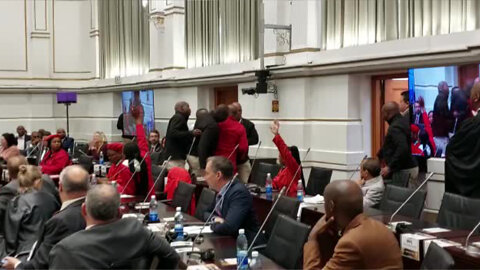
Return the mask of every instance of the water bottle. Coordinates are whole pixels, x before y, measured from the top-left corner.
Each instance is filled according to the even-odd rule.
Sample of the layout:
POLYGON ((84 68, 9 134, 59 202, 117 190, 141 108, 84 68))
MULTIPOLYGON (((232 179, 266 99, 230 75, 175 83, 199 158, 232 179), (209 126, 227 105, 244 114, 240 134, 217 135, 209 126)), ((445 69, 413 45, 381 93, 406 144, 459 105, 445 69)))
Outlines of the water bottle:
POLYGON ((252 251, 252 259, 250 263, 250 269, 253 270, 258 270, 262 269, 262 265, 261 260, 260 260, 258 251, 252 251))
POLYGON ((104 155, 102 150, 99 155, 99 164, 102 165, 104 164, 104 155))
POLYGON ((266 184, 265 183, 266 191, 266 195, 267 199, 272 199, 272 195, 273 191, 272 184, 271 174, 269 173, 267 173, 266 184))
POLYGON ((184 240, 183 221, 183 215, 181 211, 181 207, 177 207, 176 210, 175 217, 174 215, 175 225, 174 230, 176 234, 176 239, 177 241, 181 241, 184 240))
POLYGON ((155 222, 159 220, 158 217, 158 203, 154 194, 153 196, 152 194, 151 199, 149 206, 149 221, 151 222, 155 222))
POLYGON ((304 192, 302 182, 302 180, 298 180, 297 189, 297 199, 299 202, 303 202, 304 192))
POLYGON ((244 229, 239 229, 239 235, 238 235, 236 244, 237 248, 237 265, 238 269, 243 270, 247 270, 248 268, 248 258, 247 254, 248 248, 248 244, 244 229))

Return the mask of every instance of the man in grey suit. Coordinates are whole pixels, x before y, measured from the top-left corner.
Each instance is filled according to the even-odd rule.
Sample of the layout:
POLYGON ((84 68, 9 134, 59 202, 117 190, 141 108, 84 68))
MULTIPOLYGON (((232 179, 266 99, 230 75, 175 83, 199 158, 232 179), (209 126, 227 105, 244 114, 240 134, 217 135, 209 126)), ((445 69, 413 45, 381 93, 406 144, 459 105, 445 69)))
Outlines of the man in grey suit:
POLYGON ((101 184, 92 188, 87 194, 85 202, 82 206, 82 213, 86 221, 86 229, 73 234, 59 242, 51 251, 49 261, 49 269, 81 269, 136 268, 150 266, 127 266, 130 262, 147 257, 157 257, 161 267, 167 269, 186 268, 179 256, 170 246, 166 240, 157 236, 146 228, 136 219, 131 218, 119 219, 120 195, 112 185, 101 184))
POLYGON ((363 208, 371 208, 379 205, 383 197, 384 187, 383 179, 380 174, 381 168, 379 160, 372 158, 367 158, 362 162, 360 170, 360 174, 361 178, 357 180, 357 184, 361 187, 363 195, 363 208))

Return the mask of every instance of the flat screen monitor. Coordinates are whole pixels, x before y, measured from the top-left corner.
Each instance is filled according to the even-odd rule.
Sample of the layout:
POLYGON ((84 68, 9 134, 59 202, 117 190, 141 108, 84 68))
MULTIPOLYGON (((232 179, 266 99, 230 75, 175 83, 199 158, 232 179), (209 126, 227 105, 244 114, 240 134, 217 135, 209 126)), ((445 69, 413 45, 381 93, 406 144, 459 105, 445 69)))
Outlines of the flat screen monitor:
POLYGON ((144 128, 147 135, 153 130, 155 129, 154 106, 154 94, 153 90, 143 90, 141 91, 128 91, 122 92, 122 108, 124 125, 124 135, 130 135, 135 136, 136 134, 135 120, 132 116, 131 111, 132 108, 139 105, 143 107, 144 115, 143 124, 144 122, 144 128))

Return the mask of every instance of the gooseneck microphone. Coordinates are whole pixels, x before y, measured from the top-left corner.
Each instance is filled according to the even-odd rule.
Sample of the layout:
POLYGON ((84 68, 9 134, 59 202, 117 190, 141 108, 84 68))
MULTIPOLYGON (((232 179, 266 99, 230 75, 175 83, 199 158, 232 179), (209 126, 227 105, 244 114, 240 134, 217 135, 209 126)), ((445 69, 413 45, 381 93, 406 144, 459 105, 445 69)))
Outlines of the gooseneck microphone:
MULTIPOLYGON (((256 161, 259 149, 262 143, 262 141, 258 141, 260 142, 258 143, 254 158, 252 162, 251 170, 253 171, 254 166, 256 161)), ((247 161, 248 163, 248 160, 247 161)))
MULTIPOLYGON (((120 193, 120 194, 124 194, 123 193, 127 187, 130 183, 132 179, 133 179, 137 172, 139 172, 141 169, 137 171, 137 169, 135 166, 135 170, 132 174, 130 178, 124 186, 121 192, 120 193)), ((148 150, 143 157, 140 163, 139 164, 140 169, 142 164, 145 160, 145 159, 150 152, 148 150)), ((130 164, 130 162, 136 162, 134 161, 136 160, 132 159, 133 160, 128 163, 130 164)))
POLYGON ((32 154, 35 150, 36 149, 40 146, 41 142, 37 143, 37 144, 30 152, 26 157, 28 159, 32 154))
POLYGON ((426 178, 417 188, 398 208, 392 215, 390 218, 389 223, 389 224, 393 222, 392 221, 394 217, 406 204, 419 190, 423 187, 434 174, 432 171, 426 178))
MULTIPOLYGON (((299 166, 296 171, 294 175, 289 184, 286 192, 288 192, 288 191, 296 178, 297 174, 298 174, 302 167, 302 165, 305 161, 307 157, 310 152, 311 148, 310 147, 308 148, 303 160, 302 160, 300 165, 299 163, 299 166)), ((305 186, 304 189, 306 188, 305 186)))
POLYGON ((239 145, 238 143, 232 151, 227 158, 228 159, 232 158, 231 157, 235 152, 239 146, 239 145))
POLYGON ((369 155, 365 155, 362 159, 361 161, 351 175, 348 179, 349 180, 351 180, 355 174, 359 169, 362 163, 368 156, 369 155))
MULTIPOLYGON (((144 204, 146 201, 149 197, 149 195, 155 187, 156 184, 160 178, 163 174, 168 164, 172 157, 173 156, 169 156, 167 160, 165 161, 164 162, 162 170, 159 175, 158 175, 156 180, 154 182, 152 187, 148 192, 143 202, 144 204)), ((141 211, 141 206, 140 209, 141 211)))
POLYGON ((473 246, 469 246, 469 241, 474 232, 477 230, 480 225, 480 222, 479 222, 468 235, 465 241, 465 246, 464 244, 465 251, 469 254, 473 254, 471 255, 478 256, 480 253, 480 249, 478 248, 473 246))

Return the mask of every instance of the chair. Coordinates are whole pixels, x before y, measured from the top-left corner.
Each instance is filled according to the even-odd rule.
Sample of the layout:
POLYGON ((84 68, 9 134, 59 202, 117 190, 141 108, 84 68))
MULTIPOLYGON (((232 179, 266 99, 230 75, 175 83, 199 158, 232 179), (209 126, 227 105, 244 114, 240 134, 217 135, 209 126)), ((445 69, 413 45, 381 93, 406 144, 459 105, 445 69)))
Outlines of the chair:
POLYGON ((322 195, 323 197, 323 193, 325 188, 330 182, 332 174, 332 170, 330 169, 323 168, 317 167, 312 167, 307 185, 305 191, 306 194, 314 196, 318 194, 322 195))
POLYGON ((437 218, 437 222, 440 226, 449 228, 453 229, 466 230, 470 230, 474 228, 476 224, 480 221, 480 199, 470 198, 465 197, 460 195, 449 193, 444 193, 441 206, 437 218))
POLYGON ((177 207, 181 207, 181 211, 185 213, 188 211, 191 203, 192 197, 194 193, 195 189, 195 185, 189 184, 181 181, 177 183, 179 184, 175 190, 171 204, 172 206, 177 207))
POLYGON ((445 250, 433 242, 431 242, 423 260, 422 264, 420 268, 421 269, 453 269, 455 262, 450 253, 445 250))
POLYGON ((93 157, 89 156, 82 155, 78 157, 78 162, 81 167, 83 167, 86 171, 90 173, 90 174, 93 173, 93 167, 94 169, 93 161, 93 157))
POLYGON ((250 182, 262 187, 265 186, 266 178, 268 173, 272 174, 271 175, 272 179, 277 175, 279 170, 280 170, 280 165, 276 164, 267 163, 263 162, 260 162, 256 164, 252 174, 251 180, 250 182))
MULTIPOLYGON (((385 189, 383 197, 380 203, 379 209, 383 211, 392 213, 397 210, 404 201, 411 195, 414 190, 406 188, 393 185, 387 185, 385 189)), ((416 219, 420 218, 423 208, 426 197, 426 191, 420 189, 410 200, 399 212, 398 215, 411 218, 416 219)))
POLYGON ((293 219, 296 219, 300 202, 296 199, 284 196, 282 196, 279 200, 275 208, 265 226, 265 230, 267 237, 271 235, 274 226, 279 215, 284 215, 293 219))
POLYGON ((111 263, 109 269, 150 269, 152 265, 153 258, 149 256, 143 256, 139 257, 127 260, 116 262, 111 263))
POLYGON ((410 176, 410 172, 400 171, 398 172, 397 172, 392 175, 392 179, 384 181, 386 185, 392 185, 400 187, 408 187, 409 180, 410 176))
POLYGON ((80 158, 81 156, 85 156, 84 152, 85 153, 87 153, 89 148, 89 146, 87 142, 75 142, 74 145, 73 158, 80 158))
POLYGON ((215 197, 216 193, 212 190, 208 188, 203 188, 200 197, 196 206, 195 214, 194 215, 197 219, 202 220, 204 220, 204 213, 209 210, 210 206, 212 205, 215 200, 215 197))
POLYGON ((302 269, 303 250, 303 246, 308 237, 311 227, 305 224, 298 222, 291 218, 284 215, 279 215, 277 219, 271 235, 268 241, 264 254, 281 266, 287 269, 302 269))
POLYGON ((153 181, 156 181, 158 178, 158 180, 155 185, 155 192, 158 193, 162 193, 164 190, 165 186, 165 177, 167 177, 168 171, 165 169, 164 171, 162 166, 160 166, 152 164, 151 168, 152 170, 152 175, 153 181), (162 172, 162 175, 159 174, 161 174, 162 172))

